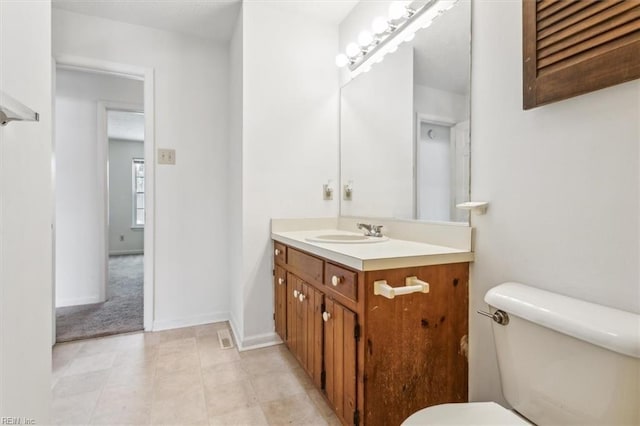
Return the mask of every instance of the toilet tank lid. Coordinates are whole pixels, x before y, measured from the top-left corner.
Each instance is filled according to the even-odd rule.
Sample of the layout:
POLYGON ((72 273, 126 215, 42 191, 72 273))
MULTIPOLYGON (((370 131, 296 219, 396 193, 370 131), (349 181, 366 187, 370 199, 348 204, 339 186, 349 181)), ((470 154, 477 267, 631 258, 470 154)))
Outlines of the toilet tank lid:
POLYGON ((485 296, 485 302, 496 308, 534 323, 621 354, 633 357, 640 358, 640 315, 592 303, 513 282, 507 282, 490 289, 485 296))

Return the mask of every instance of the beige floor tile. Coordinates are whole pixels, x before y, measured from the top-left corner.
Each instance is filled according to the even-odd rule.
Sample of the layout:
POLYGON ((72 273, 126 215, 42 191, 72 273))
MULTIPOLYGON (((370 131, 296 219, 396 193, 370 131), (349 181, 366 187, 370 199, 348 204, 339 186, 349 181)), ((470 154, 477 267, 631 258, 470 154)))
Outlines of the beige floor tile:
POLYGON ((307 394, 313 402, 320 413, 323 417, 328 418, 334 415, 334 411, 326 401, 323 396, 316 388, 309 390, 308 389, 307 394))
POLYGON ((91 424, 125 425, 138 425, 149 424, 152 404, 152 388, 149 386, 122 386, 118 387, 105 388, 100 397, 93 412, 91 420, 91 424))
POLYGON ((261 375, 273 372, 289 372, 292 368, 292 364, 280 350, 272 349, 267 350, 262 349, 254 351, 241 352, 241 362, 244 370, 251 376, 261 375), (255 354, 248 354, 251 352, 259 352, 255 354))
POLYGON ((202 368, 202 376, 205 387, 215 387, 220 385, 244 380, 248 378, 247 374, 242 367, 240 361, 233 362, 217 364, 202 368))
POLYGON ((88 424, 93 410, 102 391, 95 391, 93 392, 84 393, 61 397, 55 397, 52 399, 51 414, 51 419, 54 424, 69 425, 73 425, 88 424))
POLYGON ((328 426, 342 426, 342 423, 334 413, 330 416, 325 418, 325 419, 327 422, 328 426))
POLYGON ((153 333, 159 341, 160 343, 169 341, 174 340, 183 339, 191 337, 195 337, 195 327, 188 327, 186 328, 181 328, 175 329, 156 332, 153 333))
POLYGON ((154 397, 151 415, 152 424, 178 425, 203 424, 208 424, 208 419, 204 393, 202 386, 195 386, 178 393, 176 393, 167 398, 158 398, 154 397))
POLYGON ((214 386, 209 383, 205 387, 205 394, 209 417, 214 417, 224 415, 230 412, 252 407, 258 405, 258 400, 250 381, 246 380, 214 386))
POLYGON ((288 372, 276 372, 252 377, 251 382, 255 390, 257 396, 260 402, 265 402, 283 399, 301 393, 305 393, 305 389, 294 375, 288 372))
POLYGON ((253 407, 230 412, 224 415, 212 417, 209 420, 209 425, 214 426, 267 426, 268 424, 267 420, 260 406, 255 406, 253 407))
POLYGON ((106 370, 112 367, 116 355, 113 351, 108 353, 102 353, 75 358, 67 368, 64 373, 64 376, 93 372, 102 370, 106 370))
POLYGON ((175 373, 189 370, 200 369, 200 359, 197 352, 193 351, 194 352, 172 352, 164 354, 159 354, 156 363, 156 374, 159 378, 161 376, 163 377, 175 373))
POLYGON ((270 425, 282 425, 286 424, 305 425, 324 425, 328 424, 316 409, 313 403, 305 393, 302 393, 285 398, 260 404, 270 425))
POLYGON ((120 341, 117 336, 110 336, 101 338, 84 340, 82 347, 77 356, 84 356, 105 353, 116 352, 120 344, 120 341))
POLYGON ((155 376, 155 363, 146 364, 142 363, 141 364, 137 364, 121 366, 114 366, 111 370, 105 387, 134 386, 145 386, 152 387, 155 376))
POLYGON ((209 336, 213 336, 217 338, 217 331, 224 329, 230 329, 229 323, 226 321, 222 321, 224 322, 219 322, 210 324, 200 325, 195 327, 195 332, 197 337, 209 336))
POLYGON ((183 352, 194 352, 197 350, 196 337, 186 337, 184 338, 176 339, 163 342, 158 345, 158 353, 162 355, 170 353, 183 352))
POLYGON ((63 397, 90 392, 99 391, 103 388, 106 383, 110 373, 109 369, 99 371, 74 375, 61 377, 56 383, 52 391, 53 398, 59 397, 63 397))
POLYGON ((154 365, 157 360, 159 351, 157 346, 140 346, 142 347, 124 348, 117 352, 114 360, 113 367, 118 367, 123 366, 125 367, 139 365, 154 365))
POLYGON ((315 389, 315 386, 312 380, 307 373, 302 367, 298 365, 290 369, 290 372, 297 378, 298 382, 304 389, 308 390, 315 389))
POLYGON ((233 362, 240 360, 240 356, 236 348, 222 349, 219 344, 217 337, 207 336, 198 339, 198 351, 202 368, 214 365, 233 362))
POLYGON ((153 390, 154 400, 167 400, 173 397, 177 397, 193 389, 202 389, 203 387, 201 375, 199 368, 191 368, 191 369, 175 372, 166 376, 157 376, 154 380, 153 390))

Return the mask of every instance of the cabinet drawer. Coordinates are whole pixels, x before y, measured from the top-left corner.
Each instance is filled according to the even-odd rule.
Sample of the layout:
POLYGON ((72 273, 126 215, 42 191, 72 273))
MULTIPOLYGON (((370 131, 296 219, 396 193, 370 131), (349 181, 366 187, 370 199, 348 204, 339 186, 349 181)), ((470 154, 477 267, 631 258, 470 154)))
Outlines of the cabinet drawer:
POLYGON ((326 263, 325 268, 325 285, 329 286, 334 290, 351 299, 357 302, 357 273, 330 263, 326 263))
POLYGON ((286 263, 286 257, 287 259, 286 253, 287 247, 284 245, 280 243, 274 241, 274 257, 276 261, 281 263, 284 264, 286 263))
POLYGON ((323 272, 323 266, 324 262, 322 260, 309 255, 292 248, 288 248, 288 265, 300 271, 303 271, 305 275, 318 282, 322 282, 323 272))

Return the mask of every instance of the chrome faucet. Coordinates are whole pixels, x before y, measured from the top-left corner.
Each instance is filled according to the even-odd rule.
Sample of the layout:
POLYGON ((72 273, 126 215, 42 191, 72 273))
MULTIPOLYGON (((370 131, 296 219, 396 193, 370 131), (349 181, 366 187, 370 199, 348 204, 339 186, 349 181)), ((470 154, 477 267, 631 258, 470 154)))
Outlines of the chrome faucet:
POLYGON ((358 229, 362 229, 365 231, 365 235, 367 236, 378 237, 382 237, 383 235, 381 231, 381 228, 383 228, 383 225, 375 225, 371 224, 357 223, 357 225, 358 229))

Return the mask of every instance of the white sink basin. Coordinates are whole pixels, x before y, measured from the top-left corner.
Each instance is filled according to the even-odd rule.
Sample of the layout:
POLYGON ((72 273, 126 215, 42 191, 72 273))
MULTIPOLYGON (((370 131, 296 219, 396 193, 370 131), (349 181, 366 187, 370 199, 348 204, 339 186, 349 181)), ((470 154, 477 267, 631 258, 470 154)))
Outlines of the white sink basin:
POLYGON ((325 234, 306 238, 306 240, 311 242, 334 243, 349 243, 353 244, 372 243, 377 243, 381 242, 388 241, 388 237, 373 237, 361 235, 351 234, 325 234))

